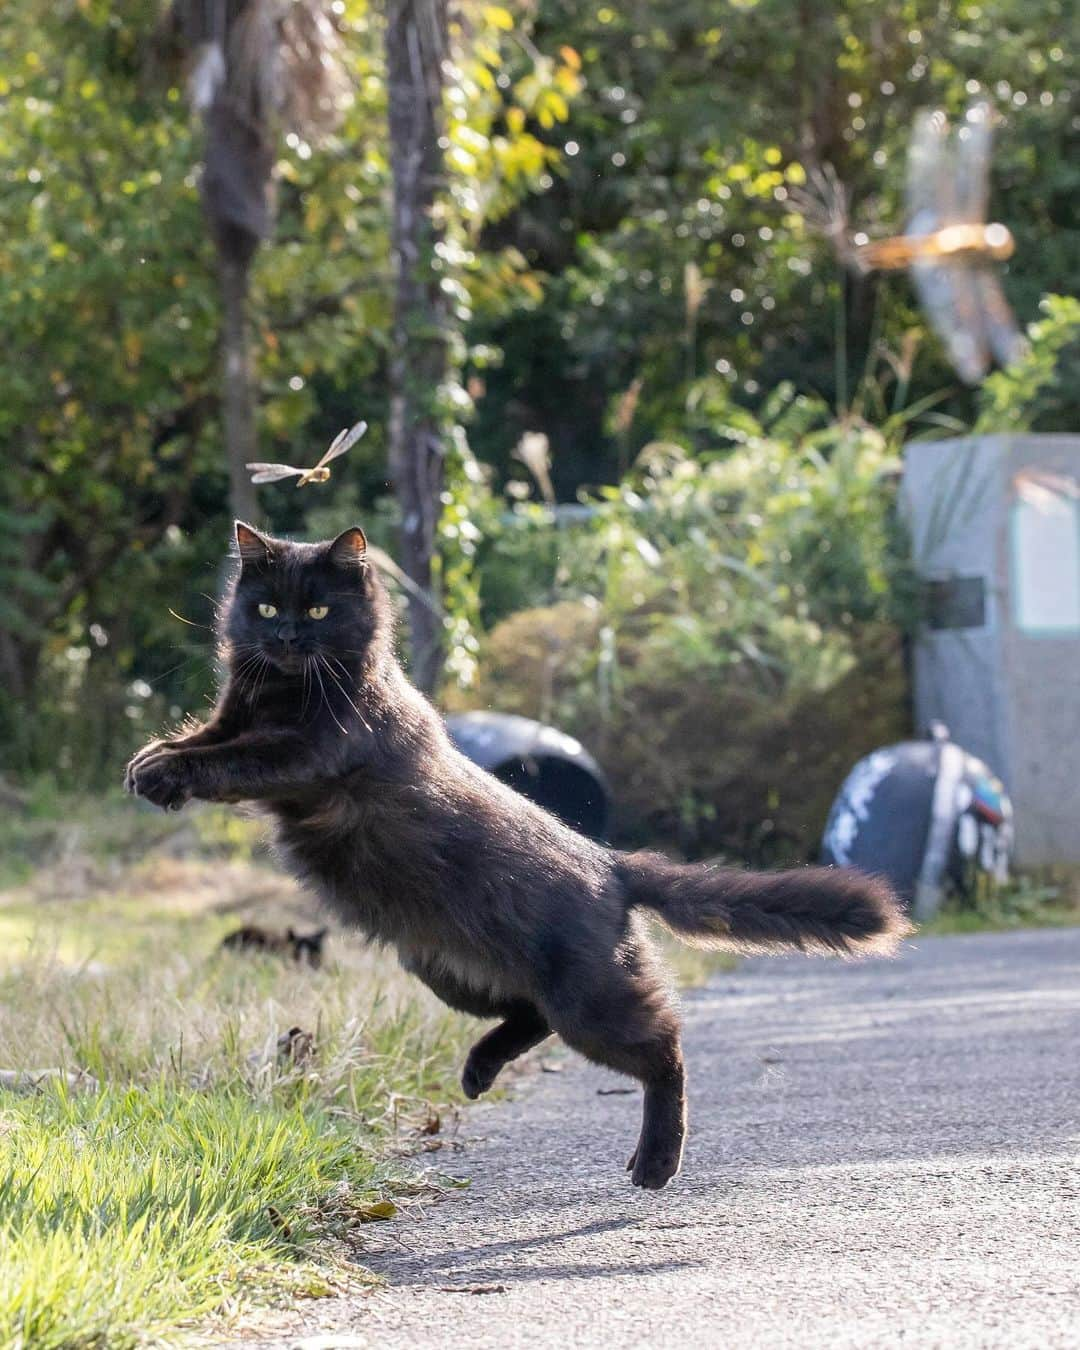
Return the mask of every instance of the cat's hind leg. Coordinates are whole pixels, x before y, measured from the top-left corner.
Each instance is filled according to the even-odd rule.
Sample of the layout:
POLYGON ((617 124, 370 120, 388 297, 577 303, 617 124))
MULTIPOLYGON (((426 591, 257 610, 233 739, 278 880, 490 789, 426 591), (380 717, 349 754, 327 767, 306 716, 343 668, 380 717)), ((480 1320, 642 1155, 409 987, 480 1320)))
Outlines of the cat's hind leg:
POLYGON ((635 947, 621 952, 620 959, 589 957, 560 989, 554 990, 547 1010, 554 1028, 566 1043, 594 1062, 638 1079, 644 1086, 643 1116, 639 1141, 628 1166, 633 1184, 648 1189, 661 1189, 680 1169, 686 1126, 685 1080, 678 1017, 646 947, 635 947))

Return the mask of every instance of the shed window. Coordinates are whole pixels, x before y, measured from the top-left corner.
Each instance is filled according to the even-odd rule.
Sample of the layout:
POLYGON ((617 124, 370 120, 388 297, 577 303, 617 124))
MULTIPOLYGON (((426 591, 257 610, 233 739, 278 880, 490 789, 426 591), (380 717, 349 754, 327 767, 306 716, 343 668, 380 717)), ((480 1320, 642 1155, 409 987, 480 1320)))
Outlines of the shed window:
POLYGON ((931 579, 924 583, 924 613, 930 630, 973 629, 985 627, 987 622, 985 579, 978 576, 956 577, 940 580, 931 579))
POLYGON ((1080 485, 1071 477, 1046 473, 1026 473, 1016 479, 1011 531, 1014 623, 1021 632, 1031 636, 1063 636, 1080 634, 1080 485))

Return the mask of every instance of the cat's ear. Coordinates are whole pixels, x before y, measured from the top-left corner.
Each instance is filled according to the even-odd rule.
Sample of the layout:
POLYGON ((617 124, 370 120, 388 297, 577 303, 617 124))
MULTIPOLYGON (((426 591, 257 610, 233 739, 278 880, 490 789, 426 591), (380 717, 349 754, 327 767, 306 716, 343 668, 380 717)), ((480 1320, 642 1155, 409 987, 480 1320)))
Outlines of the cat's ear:
POLYGON ((330 546, 329 553, 330 560, 336 565, 345 568, 356 568, 366 563, 367 541, 363 531, 358 526, 346 530, 334 539, 330 546))
POLYGON ((242 521, 236 520, 234 526, 236 543, 239 556, 244 567, 259 567, 268 565, 273 561, 274 555, 270 542, 257 531, 242 521))

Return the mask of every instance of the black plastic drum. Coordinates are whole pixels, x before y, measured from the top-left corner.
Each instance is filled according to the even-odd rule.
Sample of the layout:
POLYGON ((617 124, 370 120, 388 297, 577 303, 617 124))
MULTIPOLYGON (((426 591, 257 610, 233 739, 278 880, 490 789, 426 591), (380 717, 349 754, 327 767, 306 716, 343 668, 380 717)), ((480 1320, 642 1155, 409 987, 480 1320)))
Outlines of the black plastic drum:
POLYGON ((447 727, 455 744, 468 758, 584 834, 599 840, 607 836, 611 816, 611 794, 600 767, 578 741, 552 727, 518 715, 486 712, 470 712, 447 717, 447 727))
POLYGON ((948 893, 972 894, 980 875, 999 883, 1007 879, 1013 838, 1011 803, 1001 782, 984 763, 950 741, 946 727, 935 723, 927 740, 907 742, 879 749, 857 763, 845 781, 830 812, 821 848, 823 862, 854 867, 888 878, 919 921, 933 916, 948 893))

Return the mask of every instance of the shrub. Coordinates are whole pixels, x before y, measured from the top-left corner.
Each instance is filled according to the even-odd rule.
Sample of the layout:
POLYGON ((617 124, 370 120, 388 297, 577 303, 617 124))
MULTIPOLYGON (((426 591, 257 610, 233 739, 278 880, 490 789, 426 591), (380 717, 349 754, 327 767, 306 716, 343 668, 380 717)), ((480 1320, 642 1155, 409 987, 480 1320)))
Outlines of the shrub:
POLYGON ((913 591, 891 505, 898 463, 892 437, 855 419, 828 423, 820 407, 783 389, 773 403, 767 425, 721 403, 712 410, 727 452, 696 459, 670 444, 648 446, 626 481, 600 495, 588 526, 559 533, 557 575, 543 574, 538 588, 561 595, 559 602, 516 613, 493 628, 482 647, 478 685, 454 703, 493 706, 550 720, 590 745, 610 774, 620 808, 620 835, 626 841, 668 843, 689 854, 728 852, 759 861, 811 856, 830 801, 849 765, 869 748, 902 735, 907 719, 900 630, 910 617, 913 591))

